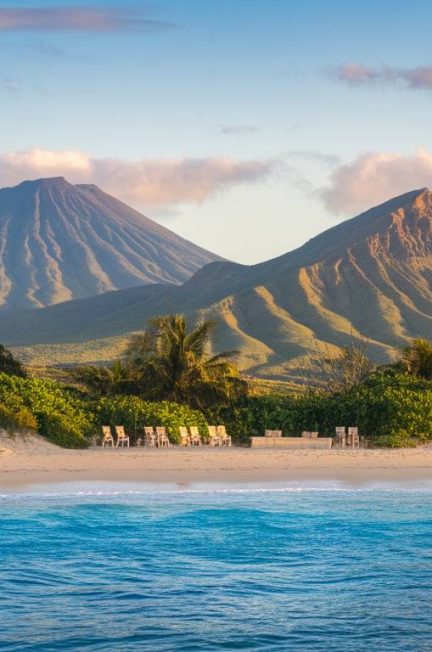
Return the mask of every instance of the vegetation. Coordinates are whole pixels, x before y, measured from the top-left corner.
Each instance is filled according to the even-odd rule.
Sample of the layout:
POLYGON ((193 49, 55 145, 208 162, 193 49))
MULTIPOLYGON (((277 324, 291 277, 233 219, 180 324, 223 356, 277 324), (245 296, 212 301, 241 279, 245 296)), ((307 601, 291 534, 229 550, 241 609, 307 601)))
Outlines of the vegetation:
POLYGON ((103 398, 95 406, 96 421, 98 425, 110 424, 115 425, 124 425, 126 430, 131 435, 132 440, 143 433, 144 426, 165 426, 171 443, 179 443, 179 426, 197 426, 204 441, 208 440, 208 431, 205 417, 202 413, 180 404, 166 401, 160 402, 152 402, 146 401, 136 396, 117 396, 112 398, 103 398))
POLYGON ((52 381, 39 379, 24 378, 0 373, 0 426, 9 429, 14 428, 24 430, 37 430, 52 442, 68 448, 78 448, 87 446, 86 437, 92 433, 93 423, 93 416, 85 402, 75 396, 71 391, 52 381))
POLYGON ((155 400, 166 400, 186 404, 199 410, 213 405, 227 404, 246 392, 247 385, 232 362, 236 352, 223 352, 213 355, 207 353, 211 333, 215 326, 214 322, 204 320, 194 329, 188 328, 184 315, 170 315, 151 320, 145 333, 134 335, 130 340, 126 353, 126 359, 130 368, 137 378, 142 395, 155 400))
POLYGON ((176 315, 153 320, 147 332, 132 339, 123 360, 110 367, 88 367, 76 369, 72 374, 81 386, 73 388, 56 380, 29 377, 21 366, 15 366, 16 374, 0 372, 0 427, 16 430, 36 430, 51 441, 67 447, 84 447, 103 424, 124 425, 132 439, 142 432, 144 425, 165 426, 172 442, 178 442, 180 425, 197 426, 204 440, 208 437, 207 423, 224 423, 236 443, 247 444, 251 435, 261 435, 265 429, 282 429, 286 435, 294 436, 305 430, 318 430, 322 435, 333 436, 337 425, 357 425, 362 436, 375 446, 410 446, 432 439, 432 378, 430 372, 432 343, 417 339, 402 353, 400 361, 375 370, 361 347, 347 348, 332 360, 330 378, 325 389, 296 391, 281 384, 276 392, 267 384, 252 383, 251 390, 233 365, 231 353, 207 354, 207 341, 213 325, 206 321, 195 328, 188 328, 183 316, 176 315))
POLYGON ((14 357, 13 354, 2 345, 0 345, 0 373, 3 373, 15 376, 22 377, 26 377, 26 373, 24 368, 21 362, 14 357))
POLYGON ((317 370, 319 379, 325 388, 325 391, 334 394, 338 394, 346 391, 359 384, 363 383, 375 370, 375 364, 368 358, 367 353, 368 340, 361 338, 358 341, 351 336, 351 341, 336 355, 325 353, 318 357, 317 362, 317 370))
POLYGON ((111 367, 105 366, 96 367, 91 365, 78 367, 72 371, 72 376, 78 383, 86 388, 90 396, 96 399, 101 397, 114 396, 118 394, 123 394, 132 393, 136 390, 136 386, 138 379, 133 373, 131 369, 123 364, 121 360, 114 363, 111 367))
POLYGON ((432 380, 432 342, 422 339, 415 339, 410 346, 404 349, 401 362, 404 364, 408 372, 418 377, 423 378, 428 380, 432 380))

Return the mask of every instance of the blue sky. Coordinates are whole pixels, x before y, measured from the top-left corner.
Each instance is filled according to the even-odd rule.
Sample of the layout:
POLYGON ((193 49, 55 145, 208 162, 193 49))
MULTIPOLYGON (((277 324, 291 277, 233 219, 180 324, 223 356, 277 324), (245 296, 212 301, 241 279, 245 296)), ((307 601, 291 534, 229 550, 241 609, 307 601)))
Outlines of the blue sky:
POLYGON ((252 263, 284 253, 326 228, 370 206, 409 189, 432 184, 432 146, 429 126, 432 103, 432 61, 429 31, 432 7, 427 1, 402 2, 382 0, 360 3, 284 0, 161 0, 154 2, 36 2, 0 2, 0 119, 3 127, 0 154, 0 185, 11 185, 23 179, 62 174, 73 182, 93 182, 188 238, 231 259, 252 263))

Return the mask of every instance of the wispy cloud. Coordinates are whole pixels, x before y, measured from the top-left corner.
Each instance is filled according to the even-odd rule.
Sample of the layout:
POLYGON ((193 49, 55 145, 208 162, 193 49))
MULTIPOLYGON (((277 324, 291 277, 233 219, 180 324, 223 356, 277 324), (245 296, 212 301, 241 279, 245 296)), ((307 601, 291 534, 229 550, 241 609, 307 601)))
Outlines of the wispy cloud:
POLYGON ((369 67, 354 63, 346 63, 332 70, 332 76, 338 81, 352 85, 389 84, 401 84, 412 90, 432 90, 432 66, 420 66, 413 68, 400 68, 384 66, 377 68, 369 67))
POLYGON ((258 160, 238 161, 223 157, 194 159, 147 159, 136 161, 93 158, 78 150, 60 151, 37 149, 0 153, 0 186, 13 185, 23 180, 49 176, 64 176, 74 183, 94 183, 111 193, 127 201, 144 206, 155 206, 168 208, 180 203, 200 203, 219 192, 236 185, 260 182, 275 171, 278 165, 278 161, 262 161, 258 160))
POLYGON ((227 124, 221 124, 219 127, 220 133, 226 135, 246 135, 256 133, 260 131, 259 127, 257 125, 247 124, 235 124, 231 125, 227 124))
POLYGON ((394 153, 366 153, 360 156, 350 163, 338 166, 333 172, 328 186, 318 192, 329 211, 339 214, 355 214, 387 200, 393 197, 415 189, 432 185, 432 154, 425 149, 421 149, 411 156, 394 153))
POLYGON ((124 31, 157 32, 171 29, 175 26, 170 23, 151 19, 145 16, 142 11, 126 5, 122 8, 104 7, 97 5, 68 5, 70 6, 52 7, 24 8, 4 7, 0 9, 0 31, 6 32, 15 31, 64 31, 87 32, 98 32, 102 33, 124 31))

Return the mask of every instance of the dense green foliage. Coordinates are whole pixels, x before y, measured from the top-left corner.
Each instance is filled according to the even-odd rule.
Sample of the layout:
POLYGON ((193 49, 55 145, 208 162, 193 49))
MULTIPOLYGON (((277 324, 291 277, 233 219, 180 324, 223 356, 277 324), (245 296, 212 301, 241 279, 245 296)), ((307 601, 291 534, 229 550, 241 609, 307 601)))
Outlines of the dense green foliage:
POLYGON ((132 394, 138 392, 138 377, 129 366, 125 365, 120 360, 109 366, 96 366, 92 365, 80 366, 70 371, 71 375, 80 385, 84 386, 91 397, 97 399, 102 397, 113 396, 120 394, 132 394))
POLYGON ((376 445, 395 446, 410 445, 414 439, 421 442, 432 438, 432 383, 418 379, 408 374, 375 373, 364 382, 341 394, 308 393, 303 396, 252 396, 226 408, 214 410, 207 417, 226 423, 237 442, 247 443, 251 435, 262 435, 266 428, 283 430, 286 435, 296 436, 304 430, 318 430, 322 435, 334 436, 336 425, 358 425, 361 435, 376 445))
POLYGON ((0 426, 10 429, 14 427, 21 429, 37 429, 39 433, 45 436, 51 441, 62 446, 74 448, 87 446, 86 436, 92 432, 93 416, 84 402, 77 398, 69 391, 54 381, 21 377, 4 374, 0 374, 0 426))
MULTIPOLYGON (((130 383, 129 371, 120 366, 109 373, 92 369, 89 378, 94 380, 94 391, 85 395, 58 382, 0 372, 0 427, 12 430, 36 430, 53 442, 66 447, 85 447, 102 425, 123 425, 132 439, 143 433, 144 426, 165 426, 172 443, 179 442, 179 426, 197 426, 204 440, 208 437, 207 423, 224 423, 236 444, 248 444, 251 436, 263 434, 265 429, 282 429, 285 435, 297 436, 304 430, 314 430, 325 436, 334 436, 336 426, 358 426, 361 436, 373 445, 390 447, 409 446, 432 439, 432 381, 427 376, 429 348, 415 341, 409 353, 412 365, 418 355, 417 365, 406 371, 406 356, 398 363, 368 374, 361 382, 342 384, 343 389, 336 393, 334 386, 326 392, 307 391, 303 393, 247 394, 241 385, 233 390, 235 383, 227 388, 217 359, 215 363, 218 370, 212 382, 222 385, 218 400, 209 400, 215 390, 207 386, 206 371, 203 376, 183 376, 182 358, 175 346, 170 364, 180 364, 178 386, 171 388, 178 401, 145 400, 141 396, 126 394, 125 384, 130 383), (206 406, 204 410, 189 408, 194 390, 200 398, 195 401, 206 406)), ((195 361, 199 366, 215 359, 206 357, 201 349, 206 330, 187 332, 183 323, 177 345, 185 337, 195 334, 199 341, 196 345, 201 353, 195 361)), ((162 376, 154 383, 159 389, 162 376)), ((186 349, 196 346, 190 341, 186 349)))
POLYGON ((2 345, 0 343, 0 373, 3 373, 16 376, 22 377, 26 377, 26 372, 22 363, 13 356, 13 354, 2 345))
POLYGON ((171 443, 178 443, 180 438, 179 433, 179 426, 197 426, 203 439, 208 439, 208 431, 205 418, 201 412, 180 404, 166 401, 160 402, 149 402, 135 396, 119 396, 111 398, 103 398, 95 406, 96 420, 99 425, 123 425, 132 438, 143 433, 144 426, 165 426, 171 443))
POLYGON ((432 380, 432 342, 422 339, 415 339, 410 346, 405 348, 403 352, 402 362, 405 366, 408 372, 418 377, 429 380, 432 380))
POLYGON ((157 318, 150 321, 146 331, 131 338, 126 354, 126 361, 130 370, 138 379, 139 392, 144 397, 151 400, 167 400, 188 405, 199 410, 210 406, 227 404, 247 392, 247 383, 241 377, 232 360, 236 352, 222 352, 212 355, 208 353, 210 337, 215 325, 213 321, 203 321, 193 328, 188 325, 184 316, 177 314, 157 318))

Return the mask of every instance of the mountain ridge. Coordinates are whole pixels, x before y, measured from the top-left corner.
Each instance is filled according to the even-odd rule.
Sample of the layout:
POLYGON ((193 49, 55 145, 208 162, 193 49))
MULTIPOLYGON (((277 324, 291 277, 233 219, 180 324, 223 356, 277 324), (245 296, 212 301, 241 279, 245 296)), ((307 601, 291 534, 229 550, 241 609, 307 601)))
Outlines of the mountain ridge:
POLYGON ((322 233, 295 250, 271 260, 251 266, 221 261, 211 263, 200 270, 181 286, 163 285, 153 289, 149 286, 98 296, 89 311, 86 304, 71 302, 32 312, 32 325, 23 314, 0 319, 0 340, 17 347, 30 360, 38 346, 39 353, 53 350, 61 361, 95 360, 109 358, 110 342, 116 342, 116 350, 129 333, 143 327, 148 317, 175 311, 184 312, 193 318, 216 318, 219 323, 213 347, 241 350, 240 366, 252 375, 303 380, 310 371, 311 357, 323 351, 336 351, 351 339, 368 338, 370 356, 382 363, 392 360, 399 346, 406 345, 412 337, 430 337, 432 324, 432 193, 425 188, 392 199, 322 233), (78 324, 73 316, 75 311, 82 315, 78 324))
POLYGON ((62 176, 25 181, 16 186, 0 189, 0 310, 40 307, 124 288, 155 282, 182 283, 201 267, 220 258, 182 238, 91 184, 70 184, 62 176))

